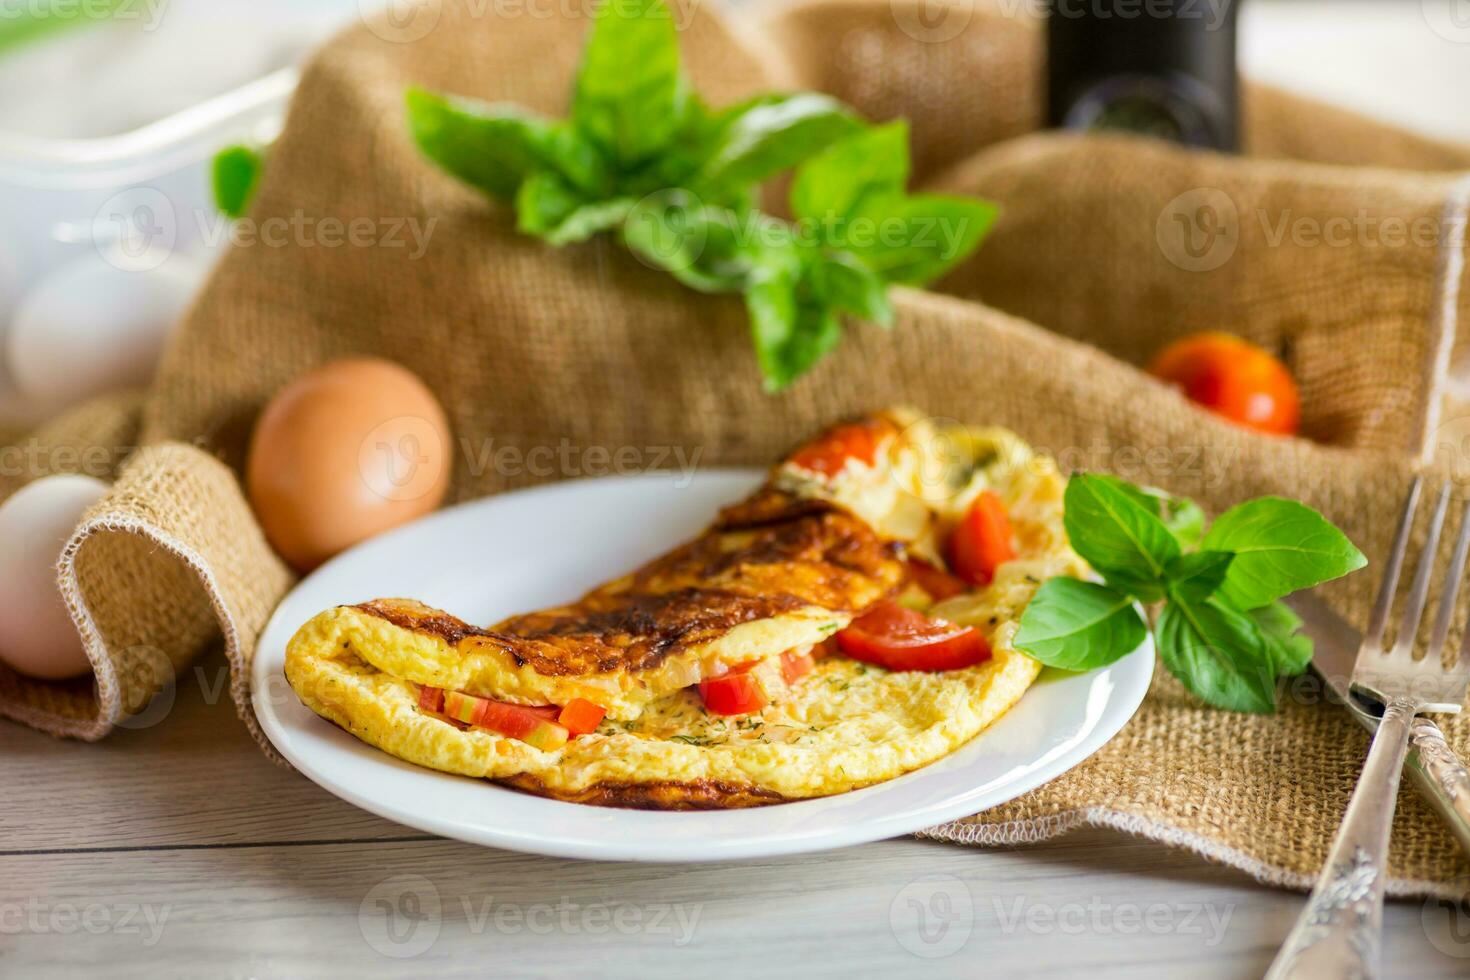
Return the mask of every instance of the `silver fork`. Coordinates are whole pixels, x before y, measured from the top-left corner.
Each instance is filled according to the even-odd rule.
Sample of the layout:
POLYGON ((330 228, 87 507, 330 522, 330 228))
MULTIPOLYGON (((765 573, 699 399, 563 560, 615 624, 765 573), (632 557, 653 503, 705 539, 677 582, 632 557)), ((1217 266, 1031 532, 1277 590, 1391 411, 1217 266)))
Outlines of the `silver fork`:
POLYGON ((1470 629, 1454 663, 1448 670, 1442 666, 1443 651, 1470 548, 1470 504, 1466 508, 1444 583, 1427 651, 1420 660, 1412 655, 1425 606, 1449 499, 1448 483, 1441 491, 1409 593, 1394 647, 1385 652, 1383 642, 1421 491, 1421 480, 1416 478, 1406 500, 1387 567, 1355 665, 1351 689, 1383 704, 1383 713, 1360 778, 1326 862, 1306 906, 1267 974, 1267 980, 1379 976, 1380 942, 1387 849, 1401 771, 1414 717, 1424 712, 1459 713, 1470 679, 1470 629))

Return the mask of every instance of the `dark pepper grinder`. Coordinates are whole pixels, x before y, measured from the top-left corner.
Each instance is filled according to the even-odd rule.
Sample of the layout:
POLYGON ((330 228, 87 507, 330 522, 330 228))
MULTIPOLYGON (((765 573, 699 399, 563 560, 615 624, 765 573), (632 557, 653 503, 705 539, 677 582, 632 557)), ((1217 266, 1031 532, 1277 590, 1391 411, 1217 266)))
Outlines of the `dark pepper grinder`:
POLYGON ((1115 129, 1153 136, 1188 145, 1227 151, 1238 150, 1239 116, 1236 52, 1238 0, 1048 0, 1048 117, 1050 126, 1072 129, 1115 129))

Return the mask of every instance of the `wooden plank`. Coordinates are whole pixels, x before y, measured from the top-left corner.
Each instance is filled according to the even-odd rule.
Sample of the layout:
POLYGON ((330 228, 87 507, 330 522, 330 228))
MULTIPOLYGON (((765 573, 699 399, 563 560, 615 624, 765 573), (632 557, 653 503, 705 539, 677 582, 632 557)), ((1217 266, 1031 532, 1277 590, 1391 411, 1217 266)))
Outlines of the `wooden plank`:
MULTIPOLYGON (((1300 896, 1257 887, 1234 872, 1145 842, 1088 832, 1040 849, 982 850, 908 839, 781 861, 675 867, 564 861, 470 847, 449 841, 218 848, 0 857, 0 974, 33 977, 93 972, 111 977, 216 976, 305 977, 414 975, 603 977, 637 973, 651 978, 764 973, 860 976, 919 972, 938 977, 1232 977, 1261 975, 1300 906, 1300 896)), ((1391 904, 1385 952, 1394 977, 1459 977, 1468 960, 1442 955, 1426 941, 1419 902, 1391 904)))
POLYGON ((97 744, 56 739, 13 723, 0 723, 0 771, 5 789, 5 805, 0 810, 0 850, 135 846, 420 836, 417 832, 369 814, 339 800, 301 776, 270 763, 251 740, 229 697, 226 667, 222 656, 211 656, 181 674, 171 705, 164 694, 134 730, 123 730, 97 744))

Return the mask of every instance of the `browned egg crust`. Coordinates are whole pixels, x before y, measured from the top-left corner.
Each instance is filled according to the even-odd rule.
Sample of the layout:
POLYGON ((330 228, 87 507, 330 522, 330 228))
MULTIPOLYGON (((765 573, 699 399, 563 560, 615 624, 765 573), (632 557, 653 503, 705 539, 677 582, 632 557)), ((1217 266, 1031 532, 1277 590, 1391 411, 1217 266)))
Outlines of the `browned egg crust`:
POLYGON ((725 509, 713 526, 697 539, 568 605, 513 617, 488 628, 475 627, 445 613, 409 600, 377 600, 355 607, 404 629, 436 637, 459 649, 470 638, 476 647, 497 646, 521 666, 546 676, 576 676, 620 671, 634 673, 655 669, 668 658, 710 642, 739 625, 815 606, 835 612, 856 613, 893 594, 905 579, 902 544, 881 539, 865 522, 825 501, 802 499, 767 486, 745 501, 725 509))

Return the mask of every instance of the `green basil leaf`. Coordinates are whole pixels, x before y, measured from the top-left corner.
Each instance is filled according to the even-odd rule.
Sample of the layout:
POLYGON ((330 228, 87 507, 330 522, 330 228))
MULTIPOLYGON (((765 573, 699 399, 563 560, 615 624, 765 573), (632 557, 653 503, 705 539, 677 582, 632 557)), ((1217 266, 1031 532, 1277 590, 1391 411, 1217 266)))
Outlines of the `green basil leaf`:
POLYGON ((833 243, 853 251, 890 282, 922 286, 937 279, 974 252, 988 234, 999 212, 997 204, 981 199, 928 194, 905 197, 897 194, 884 197, 868 197, 862 214, 854 217, 844 239, 833 243))
POLYGON ((759 258, 758 250, 744 237, 738 216, 726 209, 702 207, 689 192, 677 190, 645 198, 631 210, 623 227, 623 239, 626 245, 647 264, 668 272, 687 286, 706 293, 738 292, 743 290, 759 258))
POLYGON ((621 226, 636 202, 627 198, 618 198, 602 201, 586 201, 558 175, 548 172, 540 172, 523 181, 516 198, 518 229, 523 233, 537 236, 556 246, 583 241, 598 233, 621 226))
POLYGON ((554 123, 512 105, 491 104, 465 99, 444 97, 413 88, 406 95, 410 131, 419 148, 440 167, 486 194, 504 200, 511 200, 523 181, 533 173, 547 166, 550 145, 554 142, 554 123))
POLYGON ((1176 600, 1188 603, 1202 602, 1216 592, 1224 580, 1233 555, 1227 552, 1201 551, 1181 555, 1170 562, 1166 569, 1167 589, 1170 596, 1176 600))
POLYGON ((599 6, 576 82, 571 111, 573 122, 620 168, 631 168, 653 157, 670 144, 683 119, 689 90, 680 69, 679 51, 673 17, 661 0, 619 0, 599 6))
MULTIPOLYGON (((688 188, 694 184, 725 124, 722 113, 712 110, 692 91, 685 101, 683 116, 668 145, 656 156, 634 170, 623 169, 618 186, 626 192, 640 197, 677 188, 688 188)), ((701 195, 706 204, 730 203, 706 192, 701 195)))
POLYGON ((1299 632, 1302 620, 1290 606, 1278 601, 1253 610, 1247 614, 1255 623, 1263 638, 1278 675, 1297 676, 1304 673, 1311 661, 1314 648, 1310 637, 1299 632))
POLYGON ((211 169, 212 190, 217 208, 229 218, 239 218, 244 216, 258 184, 259 177, 264 165, 264 157, 256 148, 244 145, 235 145, 220 151, 213 159, 211 169))
POLYGON ((782 271, 772 275, 759 275, 746 289, 745 298, 758 360, 768 391, 777 391, 787 386, 812 367, 836 346, 841 338, 841 326, 835 313, 805 296, 801 272, 782 271))
POLYGON ((1212 598, 1198 603, 1172 601, 1164 606, 1157 624, 1158 651, 1163 664, 1183 685, 1211 706, 1243 712, 1268 713, 1275 709, 1275 668, 1255 623, 1243 614, 1212 598))
POLYGON ((833 145, 801 166, 794 178, 790 194, 790 208, 797 217, 823 225, 842 221, 861 211, 865 200, 874 195, 885 197, 903 193, 910 167, 908 124, 902 120, 886 125, 874 127, 833 145))
POLYGON ((1043 583, 1024 610, 1013 645, 1044 664, 1066 670, 1086 670, 1112 663, 1138 647, 1146 636, 1147 628, 1131 597, 1104 586, 1060 576, 1043 583))
POLYGON ((1184 549, 1199 546, 1205 531, 1205 514, 1198 504, 1187 498, 1164 495, 1161 500, 1162 504, 1162 519, 1184 549))
POLYGON ((568 244, 585 241, 597 234, 622 226, 635 203, 631 198, 616 198, 603 201, 581 204, 568 214, 553 228, 544 233, 543 237, 549 244, 559 247, 568 244))
POLYGON ((1292 593, 1334 579, 1365 566, 1366 558, 1342 532, 1309 506, 1280 497, 1264 497, 1236 506, 1218 517, 1201 543, 1207 549, 1233 552, 1236 556, 1227 575, 1222 594, 1240 609, 1255 609, 1292 593))
POLYGON ((1179 544, 1160 519, 1130 493, 1118 487, 1116 478, 1084 473, 1075 475, 1069 480, 1064 497, 1064 523, 1072 548, 1116 588, 1146 601, 1162 599, 1166 568, 1181 552, 1179 544))
POLYGON ((696 184, 696 189, 740 187, 760 183, 801 163, 837 141, 861 129, 864 124, 847 106, 828 96, 812 92, 776 98, 757 100, 724 121, 717 144, 713 147, 696 184))
POLYGON ((813 268, 814 288, 819 298, 832 307, 887 327, 892 325, 894 313, 887 292, 887 284, 861 260, 847 252, 837 251, 825 255, 813 268))
POLYGON ((554 173, 543 171, 530 176, 520 184, 515 200, 519 232, 540 237, 548 234, 557 227, 585 202, 579 195, 554 173))
POLYGON ((1182 548, 1188 549, 1197 546, 1204 532, 1205 516, 1203 510, 1193 501, 1187 498, 1175 497, 1162 490, 1150 487, 1141 487, 1118 478, 1097 474, 1098 478, 1107 479, 1121 491, 1129 495, 1154 514, 1161 517, 1166 525, 1179 541, 1182 548))

